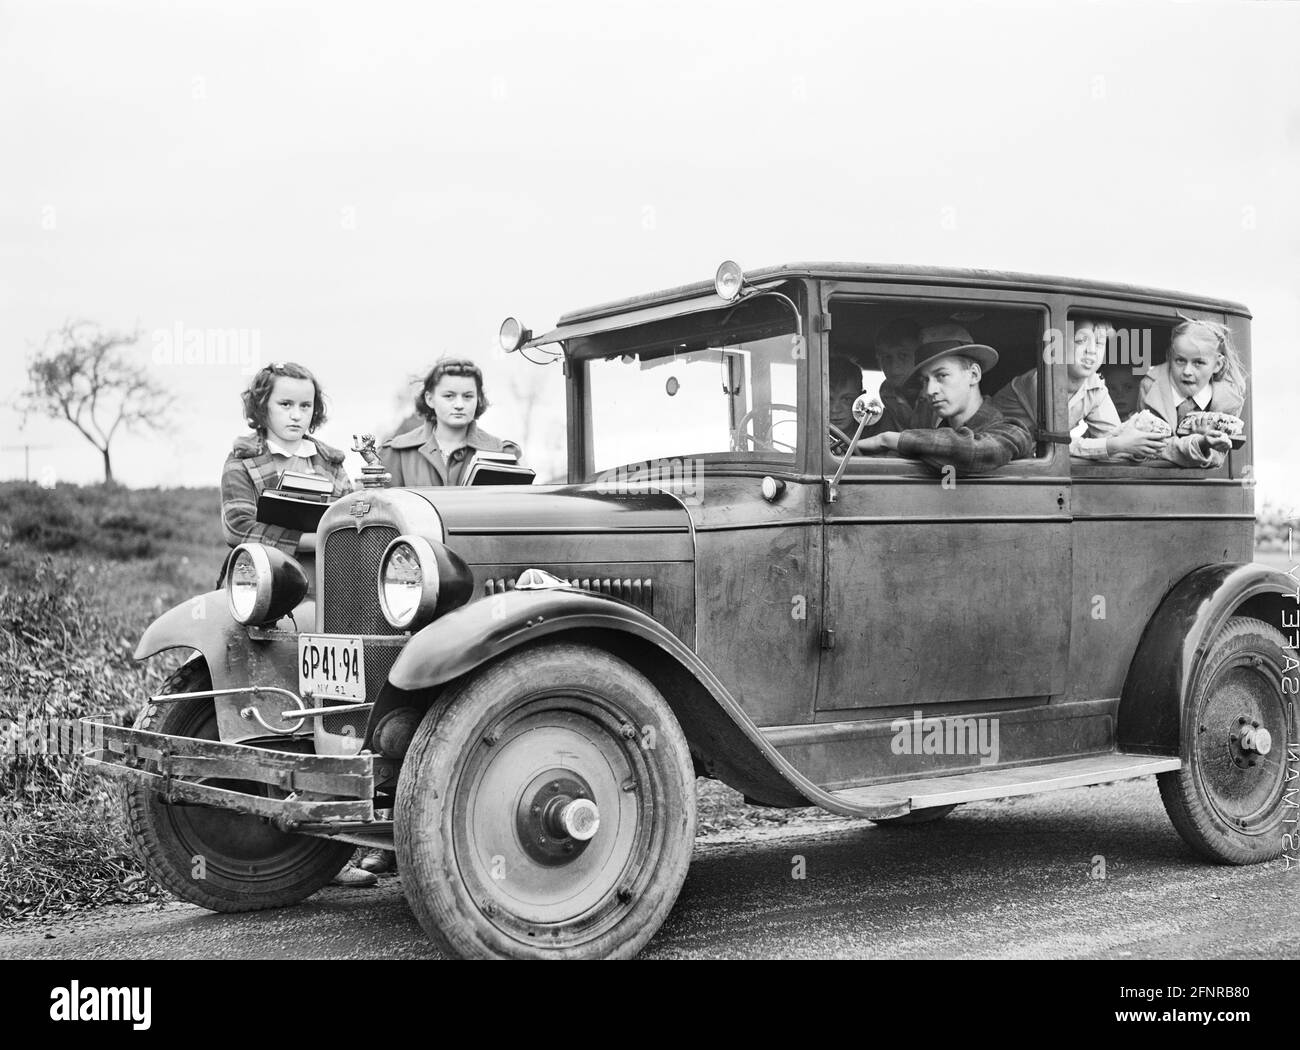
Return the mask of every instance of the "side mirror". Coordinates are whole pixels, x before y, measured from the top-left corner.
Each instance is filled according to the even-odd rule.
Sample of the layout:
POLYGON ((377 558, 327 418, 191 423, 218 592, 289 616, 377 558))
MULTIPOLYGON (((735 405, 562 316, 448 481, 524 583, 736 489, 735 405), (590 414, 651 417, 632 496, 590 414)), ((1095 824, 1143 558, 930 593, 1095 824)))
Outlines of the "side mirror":
POLYGON ((876 424, 883 415, 884 408, 883 404, 877 396, 864 393, 857 398, 852 407, 852 414, 859 423, 859 436, 863 428, 876 424))
POLYGON ((838 485, 862 435, 867 426, 873 425, 883 416, 884 406, 877 396, 864 393, 858 396, 852 407, 852 414, 858 422, 858 426, 833 478, 828 481, 826 489, 826 501, 832 503, 838 501, 838 485))

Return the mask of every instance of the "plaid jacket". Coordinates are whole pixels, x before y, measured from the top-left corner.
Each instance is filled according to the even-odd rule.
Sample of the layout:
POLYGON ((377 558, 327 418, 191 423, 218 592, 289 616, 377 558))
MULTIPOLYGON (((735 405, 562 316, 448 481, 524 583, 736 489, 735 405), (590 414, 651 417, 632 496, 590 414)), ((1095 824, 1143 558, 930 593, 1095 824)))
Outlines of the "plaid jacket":
POLYGON ((1013 459, 1033 456, 1034 437, 1021 420, 1005 418, 999 409, 986 399, 964 426, 954 429, 944 420, 934 429, 910 429, 900 432, 898 440, 898 452, 904 456, 920 458, 937 468, 952 464, 961 474, 982 474, 1001 467, 1013 459))
MULTIPOLYGON (((284 527, 259 523, 256 519, 256 503, 261 491, 278 486, 280 473, 273 455, 268 451, 264 437, 260 434, 237 438, 223 468, 221 487, 222 497, 222 526, 226 541, 232 547, 245 542, 258 542, 292 555, 296 550, 302 532, 284 527)), ((343 466, 344 453, 312 437, 318 453, 308 460, 316 473, 333 480, 332 500, 352 492, 354 485, 343 466)))

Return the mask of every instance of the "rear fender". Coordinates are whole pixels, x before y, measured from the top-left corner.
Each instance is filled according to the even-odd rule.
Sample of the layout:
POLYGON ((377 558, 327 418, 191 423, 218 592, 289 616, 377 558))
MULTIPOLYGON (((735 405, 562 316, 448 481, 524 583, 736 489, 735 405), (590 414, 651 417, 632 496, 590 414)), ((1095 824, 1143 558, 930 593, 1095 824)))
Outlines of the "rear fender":
MULTIPOLYGON (((670 704, 694 752, 712 773, 754 800, 776 806, 816 805, 845 815, 875 815, 858 806, 845 803, 808 780, 776 750, 704 662, 664 626, 634 606, 617 600, 570 589, 511 591, 480 600, 445 615, 413 636, 393 665, 385 692, 374 712, 375 719, 404 702, 417 705, 430 703, 431 692, 492 660, 544 639, 578 641, 603 647, 633 665, 654 683, 670 704)), ((877 815, 895 815, 893 809, 877 815)))
MULTIPOLYGON (((277 687, 298 693, 297 636, 299 624, 310 628, 315 622, 315 602, 306 600, 272 629, 260 632, 261 637, 250 637, 249 629, 231 618, 224 589, 199 595, 167 611, 147 627, 133 655, 138 661, 168 650, 187 647, 198 652, 208 666, 213 690, 253 685, 277 687)), ((255 699, 246 694, 215 698, 220 739, 228 743, 267 735, 255 722, 241 718, 239 711, 251 705, 256 706, 269 724, 286 728, 294 723, 282 720, 278 713, 293 706, 277 694, 255 699)), ((306 720, 301 727, 305 735, 313 732, 313 720, 306 720)))
POLYGON ((1170 590, 1150 620, 1137 649, 1127 677, 1118 710, 1116 739, 1121 752, 1178 756, 1182 747, 1181 732, 1184 708, 1204 658, 1215 637, 1231 617, 1239 615, 1257 618, 1283 631, 1297 623, 1297 579, 1261 564, 1223 564, 1205 566, 1187 575, 1170 590))

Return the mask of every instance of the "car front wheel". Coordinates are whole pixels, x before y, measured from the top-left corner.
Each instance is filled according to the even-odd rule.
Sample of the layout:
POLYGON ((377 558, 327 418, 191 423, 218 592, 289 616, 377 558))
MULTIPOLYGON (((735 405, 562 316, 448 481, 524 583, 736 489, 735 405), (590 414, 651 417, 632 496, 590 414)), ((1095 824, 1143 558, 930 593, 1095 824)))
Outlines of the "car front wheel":
MULTIPOLYGON (((134 782, 126 787, 125 802, 133 844, 142 862, 154 879, 178 898, 217 912, 240 912, 293 905, 326 885, 348 860, 354 849, 351 845, 283 832, 258 816, 207 806, 170 804, 146 784, 134 782)), ((148 704, 135 727, 172 736, 211 740, 219 739, 213 701, 204 697, 148 704)), ((207 665, 200 658, 186 663, 165 682, 161 693, 201 692, 212 688, 207 665)), ((198 782, 247 793, 261 793, 261 785, 251 782, 204 778, 198 782)))
POLYGON ((408 750, 398 785, 395 837, 405 894, 422 927, 442 949, 469 958, 601 958, 634 956, 655 933, 674 903, 688 868, 695 832, 694 771, 685 737, 663 695, 641 674, 621 659, 594 647, 567 643, 543 643, 506 656, 460 681, 428 712, 408 750))

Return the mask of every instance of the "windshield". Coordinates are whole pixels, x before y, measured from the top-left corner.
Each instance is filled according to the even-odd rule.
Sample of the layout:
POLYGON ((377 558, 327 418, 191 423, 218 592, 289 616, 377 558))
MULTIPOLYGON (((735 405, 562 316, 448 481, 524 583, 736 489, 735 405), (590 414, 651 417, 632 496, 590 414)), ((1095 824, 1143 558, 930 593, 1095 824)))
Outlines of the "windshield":
POLYGON ((589 342, 609 351, 585 359, 587 473, 592 474, 627 465, 708 456, 793 463, 800 438, 798 404, 803 348, 793 340, 794 320, 788 307, 770 298, 743 305, 609 334, 589 342))

